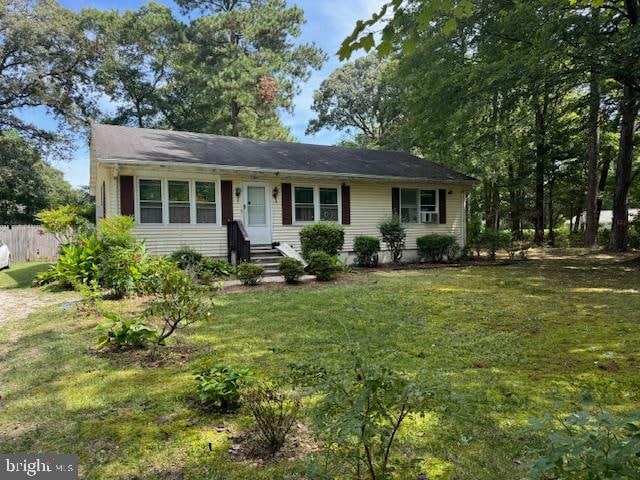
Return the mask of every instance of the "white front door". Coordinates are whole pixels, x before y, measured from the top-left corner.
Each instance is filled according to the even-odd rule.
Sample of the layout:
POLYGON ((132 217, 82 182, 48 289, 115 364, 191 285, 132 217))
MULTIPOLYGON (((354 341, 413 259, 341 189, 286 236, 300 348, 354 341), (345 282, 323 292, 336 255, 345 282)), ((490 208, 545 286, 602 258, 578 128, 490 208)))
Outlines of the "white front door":
POLYGON ((272 242, 271 235, 271 212, 269 198, 269 185, 265 183, 250 182, 244 184, 244 203, 243 207, 244 213, 244 221, 248 235, 252 244, 269 244, 272 242))

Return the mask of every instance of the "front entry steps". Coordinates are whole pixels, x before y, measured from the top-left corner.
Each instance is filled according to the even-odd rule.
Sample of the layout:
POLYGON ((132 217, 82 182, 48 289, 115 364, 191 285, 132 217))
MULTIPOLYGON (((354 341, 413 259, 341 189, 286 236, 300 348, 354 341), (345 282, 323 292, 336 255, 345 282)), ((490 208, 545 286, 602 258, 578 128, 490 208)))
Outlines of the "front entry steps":
POLYGON ((254 245, 252 244, 250 248, 251 250, 251 262, 260 265, 265 268, 265 276, 276 276, 280 275, 279 270, 279 264, 283 256, 280 251, 275 248, 271 244, 265 245, 254 245))

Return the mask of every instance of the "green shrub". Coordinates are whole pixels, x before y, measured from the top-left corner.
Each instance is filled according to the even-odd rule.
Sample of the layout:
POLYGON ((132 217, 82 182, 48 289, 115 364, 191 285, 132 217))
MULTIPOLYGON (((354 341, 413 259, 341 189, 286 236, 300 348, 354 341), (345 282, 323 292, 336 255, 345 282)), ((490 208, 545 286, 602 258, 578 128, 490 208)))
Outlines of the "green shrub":
POLYGON ((97 348, 111 347, 120 348, 146 348, 150 342, 155 342, 157 338, 157 333, 155 329, 143 323, 139 323, 133 320, 123 320, 115 314, 109 314, 102 314, 110 320, 97 326, 96 329, 101 332, 98 342, 97 348))
POLYGON ((203 287, 197 284, 183 271, 170 262, 159 264, 157 281, 154 287, 155 291, 151 300, 147 302, 142 316, 162 325, 155 343, 154 352, 156 347, 165 344, 165 340, 177 330, 197 322, 209 319, 211 315, 212 303, 209 292, 203 287))
POLYGON ((364 267, 374 267, 378 265, 378 253, 380 249, 380 240, 375 237, 362 235, 364 236, 357 236, 354 240, 354 251, 356 255, 355 261, 356 265, 364 267))
POLYGON ((335 256, 342 250, 344 243, 344 229, 341 225, 330 222, 321 222, 308 225, 301 229, 300 234, 302 256, 308 261, 312 253, 318 251, 323 252, 330 256, 335 256))
POLYGON ((455 237, 449 235, 435 234, 430 234, 418 238, 417 241, 418 254, 421 259, 427 258, 436 263, 441 262, 445 257, 450 260, 454 259, 458 253, 460 248, 455 238, 455 237))
POLYGON ((251 286, 255 286, 261 281, 264 276, 265 270, 261 265, 256 264, 247 262, 243 262, 237 267, 236 274, 238 278, 242 283, 244 285, 251 286))
POLYGON ((65 205, 57 208, 44 210, 38 213, 36 217, 48 232, 53 234, 60 243, 64 244, 70 242, 75 232, 82 228, 87 226, 88 223, 86 219, 82 218, 80 210, 77 206, 65 205))
MULTIPOLYGON (((322 440, 328 445, 339 445, 344 458, 353 459, 353 478, 383 479, 392 478, 389 473, 394 470, 393 478, 415 478, 415 470, 413 476, 398 471, 393 459, 399 432, 407 418, 425 412, 429 397, 433 394, 404 374, 391 370, 381 361, 362 356, 357 351, 353 356, 352 367, 347 370, 343 368, 327 369, 317 366, 297 365, 293 366, 292 378, 295 383, 318 394, 318 400, 314 405, 315 411, 313 417, 322 440)), ((386 356, 383 352, 379 352, 380 359, 386 356)))
POLYGON ((185 270, 198 270, 203 259, 203 255, 189 247, 184 246, 169 255, 169 259, 177 264, 180 269, 185 270))
POLYGON ((290 257, 286 257, 280 260, 279 269, 280 273, 284 276, 286 283, 295 283, 304 273, 304 264, 300 261, 294 258, 290 257))
POLYGON ((495 260, 497 251, 501 249, 506 248, 511 244, 511 234, 508 232, 489 229, 485 229, 481 235, 481 242, 483 247, 487 252, 491 260, 495 260))
POLYGON ((103 252, 100 271, 100 277, 102 286, 111 291, 113 298, 120 298, 138 293, 141 289, 140 285, 146 259, 146 250, 143 243, 140 243, 129 246, 112 246, 103 252))
POLYGON ((398 216, 393 216, 383 221, 379 226, 379 230, 381 234, 382 241, 386 244, 391 253, 393 263, 398 264, 400 263, 405 245, 406 231, 398 216))
POLYGON ((334 278, 338 270, 337 259, 328 255, 327 253, 318 251, 312 253, 308 261, 307 270, 310 274, 315 275, 318 281, 328 281, 334 278))
POLYGON ((248 379, 254 374, 249 369, 234 370, 224 365, 216 365, 196 373, 195 378, 197 382, 197 392, 201 403, 209 408, 225 412, 232 411, 239 407, 241 396, 241 389, 248 379))
POLYGON ((628 237, 629 235, 629 248, 636 250, 640 248, 640 215, 637 215, 629 224, 628 237))
POLYGON ((49 284, 55 284, 62 288, 73 288, 77 284, 92 285, 97 283, 100 267, 100 262, 102 247, 95 234, 82 235, 67 245, 62 245, 58 261, 47 271, 43 272, 36 277, 34 284, 38 286, 49 284))
POLYGON ((233 274, 234 270, 233 266, 231 264, 224 260, 211 257, 203 257, 200 262, 200 276, 203 273, 208 273, 214 278, 227 277, 233 274))
POLYGON ((147 260, 141 264, 140 268, 141 272, 141 277, 138 286, 138 290, 140 294, 151 295, 158 293, 162 287, 163 280, 166 275, 176 270, 177 266, 165 257, 147 257, 147 260))
POLYGON ((259 436, 272 456, 276 453, 285 445, 287 436, 297 421, 301 404, 300 397, 274 385, 262 384, 249 389, 242 397, 244 403, 253 416, 258 428, 259 436))
POLYGON ((604 411, 600 408, 591 406, 588 394, 582 394, 587 399, 580 410, 558 419, 548 416, 541 420, 534 420, 530 422, 539 430, 550 430, 543 455, 530 466, 528 479, 576 479, 603 480, 607 479, 630 480, 640 478, 640 414, 636 412, 629 414, 613 414, 604 411))
POLYGON ((133 236, 131 232, 135 225, 134 217, 130 216, 117 215, 119 216, 110 216, 99 221, 98 230, 99 237, 106 251, 113 247, 132 247, 139 243, 137 239, 133 236))
POLYGON ((608 248, 610 239, 611 232, 609 228, 601 227, 600 227, 597 234, 597 241, 598 245, 604 248, 608 248))

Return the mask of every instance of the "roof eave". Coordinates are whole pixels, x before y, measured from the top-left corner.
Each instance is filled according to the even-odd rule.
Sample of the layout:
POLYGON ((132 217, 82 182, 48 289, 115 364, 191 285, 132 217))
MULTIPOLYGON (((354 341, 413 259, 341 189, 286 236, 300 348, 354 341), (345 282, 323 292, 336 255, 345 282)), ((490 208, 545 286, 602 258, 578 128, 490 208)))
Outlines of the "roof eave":
POLYGON ((231 165, 211 164, 206 164, 194 162, 172 161, 137 160, 113 158, 99 158, 98 161, 102 163, 124 165, 152 165, 175 166, 183 166, 205 168, 213 168, 218 170, 229 171, 252 172, 280 175, 307 176, 318 177, 316 176, 347 178, 368 180, 389 181, 426 182, 447 184, 464 185, 475 185, 480 182, 476 179, 469 177, 466 179, 441 179, 425 177, 413 177, 372 175, 348 173, 299 170, 274 169, 255 167, 243 167, 231 165))

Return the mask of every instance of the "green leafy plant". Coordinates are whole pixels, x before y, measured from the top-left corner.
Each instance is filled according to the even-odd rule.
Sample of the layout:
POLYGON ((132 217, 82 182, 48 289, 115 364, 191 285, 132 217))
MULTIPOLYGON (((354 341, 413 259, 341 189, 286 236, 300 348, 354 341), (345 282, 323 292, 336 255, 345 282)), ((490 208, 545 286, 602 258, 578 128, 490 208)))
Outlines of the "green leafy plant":
POLYGON ((380 249, 380 240, 375 237, 362 235, 364 236, 357 236, 354 240, 354 251, 356 255, 355 261, 356 265, 364 267, 374 267, 378 265, 378 253, 380 249))
POLYGON ((291 284, 296 282, 304 273, 304 264, 297 259, 290 257, 284 257, 280 262, 279 267, 279 271, 284 277, 286 282, 291 284))
POLYGON ((337 258, 329 256, 326 252, 316 251, 309 256, 308 264, 306 268, 309 273, 316 276, 317 281, 328 281, 333 279, 339 269, 337 262, 337 258))
POLYGON ((122 319, 117 315, 109 313, 102 313, 109 320, 97 326, 96 329, 100 332, 100 336, 98 340, 98 348, 112 347, 117 348, 145 348, 151 343, 157 341, 157 333, 155 329, 146 324, 137 322, 133 320, 126 320, 122 319))
POLYGON ((406 231, 398 216, 395 215, 385 220, 379 225, 379 229, 383 243, 384 242, 391 253, 392 261, 396 265, 400 263, 405 245, 406 231))
POLYGON ((34 284, 37 286, 42 286, 48 284, 55 284, 62 288, 72 288, 78 284, 90 285, 97 281, 99 273, 102 247, 94 232, 93 234, 81 235, 70 243, 61 246, 59 258, 57 262, 48 270, 35 277, 34 284))
POLYGON ((132 234, 132 231, 135 225, 135 221, 132 216, 120 215, 114 216, 110 216, 101 220, 98 225, 98 235, 106 250, 116 246, 123 247, 132 247, 138 242, 132 234))
POLYGON ((203 273, 209 273, 213 278, 228 277, 234 273, 234 269, 232 265, 226 261, 220 259, 209 257, 203 257, 200 262, 200 276, 203 273))
POLYGON ((543 454, 529 466, 528 479, 550 479, 603 480, 607 479, 628 480, 640 478, 640 413, 636 412, 629 414, 612 414, 593 404, 590 394, 584 393, 579 409, 566 416, 554 417, 550 415, 529 422, 539 430, 550 430, 546 443, 547 447, 543 454))
POLYGON ((303 258, 308 261, 312 253, 318 251, 323 252, 330 256, 336 256, 342 250, 344 243, 344 230, 343 226, 332 222, 319 222, 303 227, 300 232, 301 249, 303 258))
POLYGON ((189 247, 185 246, 175 251, 169 255, 169 259, 177 264, 180 269, 185 270, 198 270, 200 267, 203 259, 203 255, 193 249, 189 247))
POLYGON ((201 403, 209 408, 225 412, 232 411, 238 408, 240 404, 241 394, 241 389, 253 374, 249 369, 234 370, 227 366, 219 364, 196 373, 195 378, 197 382, 197 392, 201 403))
POLYGON ((157 265, 157 280, 153 286, 154 291, 152 299, 147 302, 143 312, 143 316, 162 325, 157 337, 156 346, 164 345, 167 338, 177 330, 197 322, 209 319, 211 315, 212 303, 209 292, 203 287, 197 284, 184 272, 168 261, 157 265))
POLYGON ((256 423, 260 437, 271 455, 277 453, 285 444, 287 437, 297 421, 301 404, 300 396, 288 391, 279 386, 270 384, 260 384, 250 388, 242 394, 243 402, 251 413, 256 423))
POLYGON ((264 267, 259 265, 247 262, 242 262, 237 268, 236 275, 243 285, 254 286, 258 284, 262 279, 264 275, 265 271, 264 267))
POLYGON ((100 277, 103 287, 111 291, 114 298, 120 298, 132 295, 139 292, 146 259, 146 250, 143 243, 139 243, 131 246, 112 246, 102 255, 102 259, 100 273, 100 277))
POLYGON ((511 245, 511 234, 507 231, 501 231, 490 229, 485 229, 481 235, 481 241, 482 247, 486 250, 489 257, 492 261, 496 259, 496 252, 511 245))
POLYGON ((609 242, 611 234, 611 230, 608 228, 603 227, 598 230, 597 237, 597 241, 598 245, 606 249, 609 245, 609 242))
POLYGON ((87 226, 87 220, 82 217, 80 209, 78 207, 70 205, 65 205, 57 208, 44 210, 38 213, 36 217, 47 231, 53 234, 62 245, 70 242, 77 230, 87 226))
POLYGON ((427 258, 436 263, 442 262, 444 258, 451 260, 456 257, 460 249, 455 237, 449 235, 435 234, 430 234, 419 237, 416 242, 418 250, 418 254, 421 259, 427 258))
POLYGON ((296 384, 320 396, 313 413, 316 427, 326 445, 338 447, 342 456, 351 460, 356 479, 366 477, 373 480, 390 478, 390 468, 398 433, 407 417, 412 414, 419 414, 425 411, 432 393, 403 374, 394 371, 372 357, 364 357, 357 351, 352 353, 353 363, 350 369, 340 368, 332 370, 312 365, 293 365, 291 379, 296 384))

